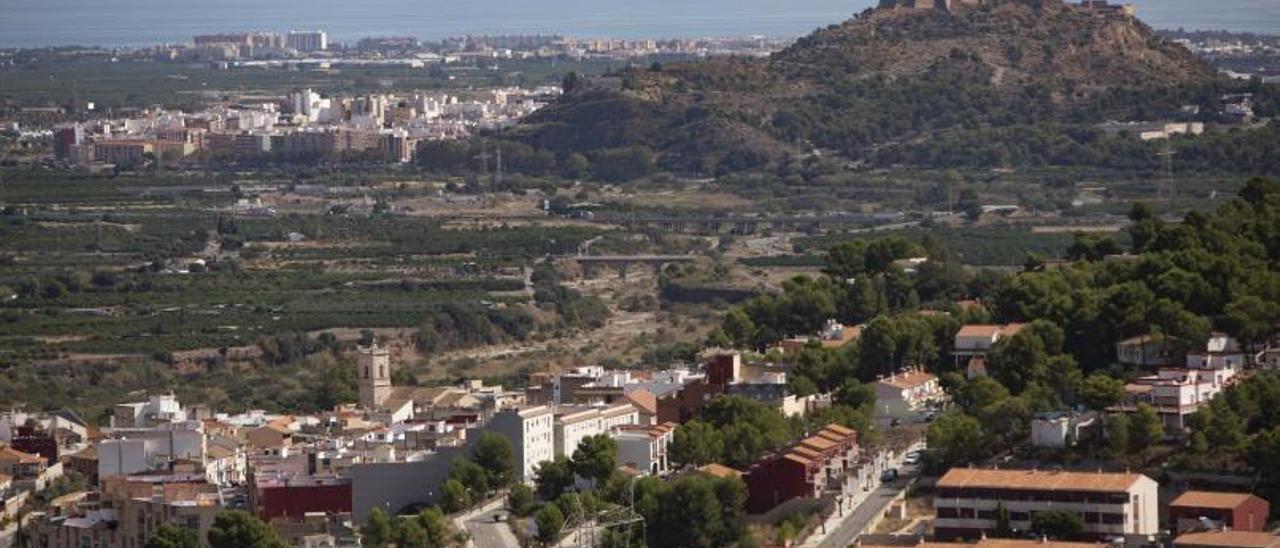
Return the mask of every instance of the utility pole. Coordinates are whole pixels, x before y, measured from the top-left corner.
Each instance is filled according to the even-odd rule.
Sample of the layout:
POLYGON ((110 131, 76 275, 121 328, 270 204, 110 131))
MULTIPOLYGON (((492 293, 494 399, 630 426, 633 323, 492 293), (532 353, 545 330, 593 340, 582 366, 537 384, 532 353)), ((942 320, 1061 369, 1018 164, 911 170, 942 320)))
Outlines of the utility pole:
POLYGON ((1172 157, 1178 153, 1171 149, 1171 144, 1169 138, 1165 138, 1162 151, 1156 154, 1163 159, 1164 180, 1163 185, 1163 191, 1167 200, 1171 203, 1176 197, 1176 184, 1173 178, 1173 174, 1172 157))
POLYGON ((503 177, 503 166, 501 141, 500 139, 495 142, 496 152, 496 160, 495 173, 492 191, 496 191, 501 188, 503 177))
POLYGON ((487 145, 482 139, 481 144, 482 149, 477 158, 480 160, 481 174, 481 181, 488 179, 488 160, 490 156, 487 149, 487 145))

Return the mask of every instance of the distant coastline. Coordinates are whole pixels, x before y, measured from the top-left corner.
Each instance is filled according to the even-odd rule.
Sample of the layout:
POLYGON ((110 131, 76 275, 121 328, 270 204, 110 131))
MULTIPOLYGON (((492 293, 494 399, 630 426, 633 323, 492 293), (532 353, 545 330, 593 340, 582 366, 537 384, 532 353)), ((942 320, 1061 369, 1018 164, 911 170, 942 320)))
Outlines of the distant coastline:
MULTIPOLYGON (((642 3, 619 0, 552 0, 514 5, 498 0, 477 0, 461 3, 426 0, 384 0, 375 3, 334 0, 276 0, 266 4, 252 0, 228 0, 217 3, 190 3, 165 0, 6 0, 6 8, 0 11, 0 48, 73 45, 115 47, 135 47, 186 42, 194 34, 250 30, 282 31, 323 27, 335 41, 350 42, 366 36, 414 36, 426 41, 464 34, 563 34, 584 37, 639 38, 685 38, 758 34, 776 37, 800 36, 827 24, 836 23, 871 5, 874 0, 703 0, 650 0, 642 3)), ((1200 29, 1280 35, 1280 12, 1274 0, 1227 0, 1209 3, 1186 0, 1132 0, 1142 20, 1159 29, 1200 29)))

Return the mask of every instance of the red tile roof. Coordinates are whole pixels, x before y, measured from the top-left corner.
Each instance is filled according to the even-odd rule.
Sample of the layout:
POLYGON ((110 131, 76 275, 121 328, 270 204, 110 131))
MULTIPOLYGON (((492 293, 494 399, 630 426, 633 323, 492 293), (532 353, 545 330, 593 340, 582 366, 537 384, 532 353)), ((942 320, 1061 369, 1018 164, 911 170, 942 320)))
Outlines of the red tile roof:
POLYGON ((937 483, 938 488, 980 488, 1016 490, 1063 491, 1078 491, 1119 493, 1126 492, 1137 482, 1144 477, 1140 474, 1106 473, 1059 471, 1007 470, 952 468, 937 483))
POLYGON ((1233 509, 1250 499, 1253 495, 1246 493, 1214 492, 1203 491, 1187 491, 1173 500, 1170 505, 1177 506, 1200 508, 1233 509))

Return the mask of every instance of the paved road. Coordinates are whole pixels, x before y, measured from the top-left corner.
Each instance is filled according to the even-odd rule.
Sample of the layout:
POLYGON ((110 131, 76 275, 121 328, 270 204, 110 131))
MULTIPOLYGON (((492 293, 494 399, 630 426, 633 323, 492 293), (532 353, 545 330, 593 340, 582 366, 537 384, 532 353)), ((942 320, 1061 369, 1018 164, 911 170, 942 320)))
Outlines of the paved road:
POLYGON ((904 466, 900 468, 902 474, 900 478, 891 483, 882 483, 860 504, 849 513, 843 522, 822 541, 822 546, 849 546, 868 526, 876 517, 883 514, 889 505, 901 492, 907 488, 918 473, 917 466, 904 466))
POLYGON ((467 520, 465 525, 472 538, 472 542, 476 548, 518 548, 519 544, 518 540, 512 532, 506 521, 508 511, 504 508, 500 507, 477 515, 467 520), (497 522, 493 521, 495 515, 501 515, 501 519, 497 522))

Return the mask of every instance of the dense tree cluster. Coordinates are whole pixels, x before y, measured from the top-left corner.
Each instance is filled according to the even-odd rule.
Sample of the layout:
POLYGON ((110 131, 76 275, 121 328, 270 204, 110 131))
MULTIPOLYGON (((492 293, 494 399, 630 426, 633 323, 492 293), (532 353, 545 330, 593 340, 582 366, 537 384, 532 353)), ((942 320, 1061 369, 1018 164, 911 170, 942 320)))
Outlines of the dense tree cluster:
POLYGON ((739 396, 718 396, 705 408, 701 420, 693 420, 677 428, 670 448, 672 463, 678 466, 697 466, 713 462, 717 462, 735 467, 746 468, 764 453, 777 448, 792 440, 798 432, 798 425, 789 420, 776 410, 760 402, 739 396))
POLYGON ((381 508, 375 507, 371 512, 368 520, 360 529, 363 545, 375 548, 442 548, 459 544, 450 529, 449 523, 441 509, 433 506, 423 509, 420 513, 410 516, 390 516, 381 508))

